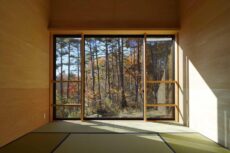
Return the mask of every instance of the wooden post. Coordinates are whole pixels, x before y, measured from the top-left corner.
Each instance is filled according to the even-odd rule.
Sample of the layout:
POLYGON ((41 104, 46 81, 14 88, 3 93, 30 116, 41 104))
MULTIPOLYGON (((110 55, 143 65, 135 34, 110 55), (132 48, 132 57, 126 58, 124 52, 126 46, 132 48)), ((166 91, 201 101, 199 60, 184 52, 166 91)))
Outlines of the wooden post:
POLYGON ((49 55, 49 77, 50 75, 49 80, 49 122, 52 122, 53 120, 53 89, 54 91, 53 86, 53 81, 52 83, 53 77, 53 69, 54 65, 53 64, 54 52, 53 43, 54 45, 53 40, 54 42, 53 37, 53 36, 51 32, 50 33, 49 37, 50 35, 49 41, 50 39, 49 55))
POLYGON ((144 48, 143 57, 143 63, 144 69, 143 67, 144 73, 144 77, 143 75, 144 79, 144 121, 147 121, 147 97, 146 82, 146 32, 144 35, 144 40, 143 44, 144 48))
POLYGON ((180 84, 179 79, 179 54, 178 39, 178 32, 175 36, 174 45, 175 47, 174 52, 175 50, 175 54, 174 54, 176 58, 175 62, 176 80, 177 84, 176 82, 174 89, 175 87, 175 103, 177 108, 175 108, 175 121, 178 122, 179 122, 179 88, 180 84))
POLYGON ((85 47, 84 43, 85 39, 84 38, 84 34, 81 34, 81 121, 84 121, 84 117, 85 103, 85 47))

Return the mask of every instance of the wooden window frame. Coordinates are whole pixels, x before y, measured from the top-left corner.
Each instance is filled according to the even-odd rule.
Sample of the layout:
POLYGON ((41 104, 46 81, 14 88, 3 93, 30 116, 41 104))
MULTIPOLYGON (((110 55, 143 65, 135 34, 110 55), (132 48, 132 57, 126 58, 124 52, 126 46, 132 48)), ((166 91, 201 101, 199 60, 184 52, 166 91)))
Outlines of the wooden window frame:
MULTIPOLYGON (((63 35, 55 34, 53 35, 52 36, 52 43, 53 47, 52 54, 52 61, 53 65, 51 65, 52 69, 52 76, 49 78, 52 78, 52 80, 50 80, 51 85, 49 86, 53 88, 50 91, 52 90, 52 93, 49 93, 53 95, 49 97, 52 97, 52 103, 50 102, 51 105, 50 105, 52 113, 53 120, 80 120, 82 115, 82 114, 80 116, 80 118, 74 118, 76 117, 70 118, 58 118, 56 115, 56 107, 80 107, 81 109, 81 113, 82 113, 82 97, 81 95, 80 104, 57 104, 55 103, 56 99, 56 93, 54 92, 53 91, 56 87, 56 83, 63 82, 63 83, 68 82, 73 82, 81 84, 81 91, 82 89, 82 81, 85 81, 83 80, 56 80, 56 38, 66 38, 76 37, 81 38, 81 47, 82 45, 82 35, 79 34, 75 35, 63 35)), ((85 61, 82 61, 83 58, 81 57, 82 55, 82 47, 81 50, 80 56, 81 60, 81 63, 85 61)), ((82 68, 82 63, 81 66, 82 68)), ((82 91, 81 92, 82 94, 82 91)))
MULTIPOLYGON (((50 78, 49 93, 49 118, 51 123, 54 120, 59 120, 56 118, 54 118, 55 109, 53 108, 58 105, 54 104, 54 102, 55 98, 53 92, 55 86, 54 85, 54 84, 59 81, 55 81, 54 76, 55 64, 54 58, 56 59, 54 54, 55 46, 54 36, 80 36, 81 38, 81 70, 83 75, 83 79, 75 82, 80 82, 81 84, 82 95, 81 96, 81 104, 71 105, 66 105, 62 107, 81 107, 81 117, 76 119, 83 121, 85 120, 84 115, 84 95, 85 97, 84 73, 85 64, 84 37, 86 35, 143 35, 144 37, 144 61, 145 61, 146 41, 147 36, 156 36, 158 35, 163 36, 174 35, 175 38, 174 43, 174 51, 175 51, 174 55, 176 59, 174 57, 174 73, 173 75, 175 79, 174 80, 154 81, 156 83, 174 83, 175 85, 175 104, 164 104, 164 106, 169 107, 175 107, 175 116, 174 120, 179 123, 179 76, 179 72, 178 67, 179 69, 178 59, 179 55, 178 54, 178 47, 177 43, 178 39, 178 29, 168 29, 164 30, 152 29, 139 29, 141 30, 125 29, 120 30, 118 29, 99 30, 89 29, 80 30, 70 29, 57 29, 53 28, 55 29, 49 29, 50 31, 50 60, 49 64, 50 69, 49 74, 50 78)), ((147 121, 147 115, 146 117, 147 107, 153 107, 162 106, 162 104, 154 104, 154 106, 146 103, 146 92, 144 92, 144 120, 147 121)), ((144 76, 144 91, 146 91, 146 80, 147 82, 145 75, 144 76)), ((60 119, 63 120, 75 120, 75 118, 66 118, 64 119, 60 119)), ((145 66, 145 62, 143 64, 144 66, 144 75, 146 71, 145 66)), ((165 119, 161 119, 159 120, 163 120, 165 119)))
POLYGON ((179 47, 175 44, 177 44, 177 34, 178 33, 165 35, 161 34, 146 34, 145 32, 144 41, 145 42, 144 49, 144 61, 143 65, 144 69, 144 108, 144 119, 145 121, 152 120, 174 120, 177 122, 179 122, 179 97, 178 99, 179 94, 175 93, 178 91, 179 85, 177 77, 179 75, 175 75, 178 70, 178 60, 177 63, 175 59, 178 59, 177 54, 178 56, 177 47, 179 47), (147 80, 145 73, 146 75, 146 48, 147 38, 160 38, 165 36, 166 39, 167 37, 172 38, 173 44, 173 66, 173 79, 171 80, 147 80), (163 104, 165 103, 159 104, 148 104, 147 101, 147 84, 162 84, 160 83, 169 84, 174 84, 174 97, 173 95, 174 103, 172 104, 163 104), (174 107, 173 118, 147 118, 147 108, 151 108, 152 107, 174 107))

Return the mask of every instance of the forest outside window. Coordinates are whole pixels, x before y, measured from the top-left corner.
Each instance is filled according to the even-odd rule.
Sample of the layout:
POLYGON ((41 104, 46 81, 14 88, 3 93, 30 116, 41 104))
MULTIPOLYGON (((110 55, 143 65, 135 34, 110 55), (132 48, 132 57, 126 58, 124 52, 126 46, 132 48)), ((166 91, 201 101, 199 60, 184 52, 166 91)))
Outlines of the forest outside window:
POLYGON ((86 91, 85 100, 85 118, 116 118, 143 119, 143 91, 142 93, 143 76, 142 72, 143 66, 143 36, 86 36, 85 41, 85 77, 85 87, 86 91))
POLYGON ((82 40, 80 35, 54 35, 54 52, 53 105, 54 119, 123 119, 149 119, 175 119, 175 92, 174 69, 174 36, 147 36, 145 40, 144 35, 86 35, 82 40))
POLYGON ((81 55, 80 51, 81 45, 81 37, 77 36, 55 36, 54 39, 55 57, 54 64, 54 80, 55 80, 53 85, 55 90, 54 91, 54 118, 56 119, 75 118, 80 118, 81 95, 81 55))

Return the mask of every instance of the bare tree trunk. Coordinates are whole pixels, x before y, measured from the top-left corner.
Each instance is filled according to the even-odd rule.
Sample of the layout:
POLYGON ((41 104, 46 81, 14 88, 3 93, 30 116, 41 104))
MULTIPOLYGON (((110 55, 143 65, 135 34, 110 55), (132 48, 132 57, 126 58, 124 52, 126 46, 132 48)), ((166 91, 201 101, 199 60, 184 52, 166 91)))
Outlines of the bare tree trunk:
POLYGON ((62 83, 63 79, 63 73, 62 75, 63 71, 63 56, 62 58, 63 54, 63 45, 61 42, 60 46, 61 44, 61 50, 60 54, 61 58, 61 70, 60 83, 60 98, 62 103, 63 97, 63 81, 62 83))
MULTIPOLYGON (((108 43, 106 38, 106 45, 105 43, 106 47, 106 81, 108 81, 108 91, 109 97, 111 100, 110 87, 110 78, 109 63, 109 58, 108 47, 108 43)), ((105 92, 107 93, 107 90, 106 89, 107 89, 105 85, 105 92)), ((106 86, 106 83, 105 84, 106 86)))
MULTIPOLYGON (((112 84, 112 89, 114 89, 115 85, 115 73, 114 68, 115 70, 114 63, 114 52, 112 48, 112 58, 111 56, 112 60, 111 62, 113 63, 111 63, 112 67, 112 81, 111 86, 112 84)), ((114 93, 112 93, 113 97, 112 95, 112 103, 114 100, 114 93)))
POLYGON ((137 54, 137 66, 138 74, 136 76, 136 94, 137 108, 138 106, 138 100, 139 94, 138 90, 139 90, 140 76, 139 76, 141 73, 140 56, 140 43, 138 38, 137 54))
MULTIPOLYGON (((77 63, 78 71, 77 69, 78 74, 77 72, 78 80, 83 80, 81 79, 83 78, 80 79, 80 71, 81 63, 80 65, 81 61, 80 52, 80 47, 79 49, 80 45, 78 45, 78 52, 77 59, 77 63)), ((78 94, 80 90, 80 85, 78 83, 78 94)), ((87 79, 87 75, 85 75, 86 77, 87 79)), ((86 81, 87 83, 87 80, 86 81)))
POLYGON ((105 92, 107 96, 107 87, 108 73, 108 52, 107 39, 105 39, 105 58, 106 56, 105 61, 105 77, 106 75, 105 84, 105 92))
MULTIPOLYGON (((151 60, 148 67, 148 71, 150 72, 151 76, 151 80, 158 80, 158 75, 157 58, 159 57, 155 57, 158 55, 154 55, 153 51, 150 51, 150 58, 151 60), (151 67, 154 66, 155 66, 155 68, 151 67)), ((153 84, 153 88, 152 89, 154 94, 153 97, 153 103, 156 104, 158 103, 158 99, 157 95, 159 87, 159 84, 153 84)), ((157 52, 157 46, 151 48, 152 50, 156 50, 157 52)), ((159 108, 157 107, 152 107, 156 110, 159 108)))
MULTIPOLYGON (((132 50, 130 48, 130 62, 131 66, 130 67, 132 68, 133 63, 133 59, 132 55, 133 57, 132 50)), ((129 74, 129 83, 130 81, 129 86, 130 91, 131 91, 132 83, 132 77, 130 73, 129 74)))
POLYGON ((121 83, 120 81, 121 85, 121 99, 122 97, 121 102, 121 107, 123 110, 126 106, 127 108, 127 103, 125 95, 124 79, 123 63, 123 39, 119 39, 119 44, 118 42, 119 47, 119 51, 118 49, 120 56, 120 64, 119 62, 120 70, 120 75, 121 83))
POLYGON ((99 108, 101 111, 102 107, 101 98, 100 83, 100 73, 98 59, 98 52, 96 46, 95 48, 96 58, 97 70, 98 74, 97 72, 98 83, 98 87, 99 101, 99 108))
POLYGON ((68 44, 68 76, 67 89, 67 101, 68 103, 69 95, 69 87, 70 73, 70 41, 68 44))
MULTIPOLYGON (((120 60, 119 47, 120 47, 118 44, 118 49, 116 53, 116 62, 115 60, 116 65, 117 77, 117 90, 116 98, 116 102, 118 102, 119 96, 119 92, 118 91, 120 91, 120 82, 119 67, 120 60)), ((119 43, 119 40, 118 41, 119 43)))
MULTIPOLYGON (((135 99, 136 107, 138 107, 138 75, 137 77, 138 74, 136 72, 136 59, 138 61, 138 57, 136 58, 136 51, 134 48, 134 69, 135 79, 134 77, 135 81, 135 99)), ((137 51, 138 53, 138 50, 137 51)))
POLYGON ((91 43, 89 43, 90 55, 91 70, 92 81, 92 85, 93 97, 93 101, 95 101, 95 81, 94 66, 94 52, 92 50, 91 43))

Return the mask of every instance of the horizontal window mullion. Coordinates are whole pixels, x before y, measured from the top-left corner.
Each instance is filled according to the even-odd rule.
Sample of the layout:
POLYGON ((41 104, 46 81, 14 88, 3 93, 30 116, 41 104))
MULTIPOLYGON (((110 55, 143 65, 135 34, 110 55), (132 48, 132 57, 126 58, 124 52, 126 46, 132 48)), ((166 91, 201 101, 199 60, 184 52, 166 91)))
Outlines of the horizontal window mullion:
POLYGON ((177 81, 173 80, 146 80, 146 83, 151 84, 164 83, 176 83, 177 85, 177 81))
POLYGON ((146 104, 146 107, 163 107, 161 106, 168 107, 177 107, 177 105, 175 104, 146 104))
POLYGON ((72 107, 80 107, 82 105, 80 104, 54 104, 51 106, 55 107, 59 107, 59 106, 63 107, 67 106, 72 107))
POLYGON ((55 81, 50 81, 53 83, 68 82, 77 82, 78 83, 79 82, 80 84, 81 80, 61 80, 63 81, 59 80, 61 81, 57 80, 55 81))

